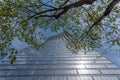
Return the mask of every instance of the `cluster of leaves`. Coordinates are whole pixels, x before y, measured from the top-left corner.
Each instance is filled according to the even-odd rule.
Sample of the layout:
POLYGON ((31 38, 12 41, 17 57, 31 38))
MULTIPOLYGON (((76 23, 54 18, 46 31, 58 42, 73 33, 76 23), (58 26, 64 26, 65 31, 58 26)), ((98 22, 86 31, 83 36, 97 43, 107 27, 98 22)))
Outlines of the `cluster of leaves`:
MULTIPOLYGON (((120 14, 118 14, 120 10, 120 6, 116 5, 113 9, 112 13, 108 16, 101 22, 100 21, 98 25, 95 25, 91 31, 88 30, 91 25, 92 24, 102 15, 105 10, 107 6, 112 0, 97 0, 93 3, 95 4, 81 6, 79 7, 69 9, 68 11, 57 19, 49 17, 44 17, 43 15, 51 14, 55 13, 56 14, 60 12, 62 10, 56 10, 57 6, 58 7, 60 8, 73 3, 79 0, 51 0, 46 2, 42 2, 42 0, 3 0, 0 4, 0 45, 1 55, 2 55, 6 56, 8 52, 14 53, 13 52, 8 50, 10 50, 11 41, 16 37, 21 41, 23 41, 33 46, 38 49, 44 46, 44 44, 41 44, 45 39, 44 35, 41 30, 51 29, 51 31, 56 32, 62 28, 66 36, 67 42, 66 46, 71 50, 71 52, 76 53, 80 50, 83 49, 88 50, 101 47, 101 43, 104 37, 105 40, 106 38, 106 43, 114 45, 116 44, 120 46, 120 28, 118 27, 120 24, 116 23, 119 20, 120 14), (36 14, 40 13, 41 11, 42 16, 36 15, 36 14), (49 12, 46 11, 50 9, 54 10, 49 12), (109 27, 110 24, 113 27, 109 27), (63 3, 67 2, 66 3, 66 4, 63 3), (113 36, 116 35, 116 37, 113 36)), ((15 56, 14 56, 12 57, 11 58, 11 63, 16 60, 15 56)))
MULTIPOLYGON (((40 30, 36 31, 38 27, 38 25, 37 20, 28 20, 26 15, 28 15, 24 7, 28 4, 23 4, 26 3, 22 0, 5 0, 2 2, 0 2, 0 53, 2 57, 4 57, 8 55, 9 55, 9 58, 11 58, 11 63, 13 63, 16 59, 17 58, 13 55, 12 55, 16 50, 10 47, 11 45, 12 40, 16 37, 21 41, 23 41, 29 44, 29 45, 33 45, 36 49, 39 49, 39 47, 43 47, 44 45, 45 44, 40 44, 45 38, 44 39, 44 34, 40 32, 42 31, 40 30), (40 36, 39 38, 36 36, 40 36)), ((27 2, 29 2, 28 0, 27 2)), ((41 23, 43 23, 42 21, 41 23)))
POLYGON ((69 10, 67 14, 62 15, 62 22, 65 22, 65 24, 63 23, 65 27, 64 27, 66 38, 67 36, 67 44, 66 46, 74 53, 78 53, 78 51, 83 49, 88 51, 92 49, 100 48, 105 45, 102 44, 110 45, 109 48, 110 50, 111 46, 116 46, 116 45, 120 46, 119 44, 120 42, 120 30, 119 25, 120 25, 118 21, 119 21, 120 14, 117 13, 120 11, 120 6, 118 5, 116 5, 113 9, 113 10, 110 15, 105 18, 102 22, 99 22, 99 24, 94 26, 92 30, 90 31, 88 30, 92 23, 93 23, 98 20, 105 10, 107 6, 112 0, 105 0, 107 1, 102 0, 98 0, 93 4, 88 6, 84 6, 77 8, 73 8, 69 10), (104 43, 101 42, 104 40, 104 43), (67 26, 66 24, 67 22, 67 26), (110 27, 111 26, 113 27, 110 27))

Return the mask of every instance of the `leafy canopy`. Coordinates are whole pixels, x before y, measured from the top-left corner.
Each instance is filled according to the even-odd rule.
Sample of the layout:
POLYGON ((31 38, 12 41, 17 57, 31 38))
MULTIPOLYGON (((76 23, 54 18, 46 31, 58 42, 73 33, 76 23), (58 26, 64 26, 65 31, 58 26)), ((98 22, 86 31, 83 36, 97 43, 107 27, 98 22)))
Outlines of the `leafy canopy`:
POLYGON ((51 29, 52 32, 56 32, 61 29, 62 29, 66 37, 67 41, 66 45, 68 49, 70 49, 72 53, 76 53, 80 50, 83 49, 88 50, 102 47, 102 42, 104 39, 104 44, 108 44, 111 46, 117 45, 120 46, 120 23, 119 25, 120 18, 119 20, 120 14, 120 3, 119 5, 120 0, 45 0, 47 1, 41 0, 1 0, 0 3, 0 50, 1 56, 5 56, 9 54, 10 54, 11 62, 12 63, 16 60, 15 56, 11 55, 17 53, 17 51, 12 48, 10 48, 11 42, 17 36, 19 40, 27 43, 34 46, 37 50, 45 45, 42 43, 45 39, 44 35, 42 31, 47 29, 51 29))

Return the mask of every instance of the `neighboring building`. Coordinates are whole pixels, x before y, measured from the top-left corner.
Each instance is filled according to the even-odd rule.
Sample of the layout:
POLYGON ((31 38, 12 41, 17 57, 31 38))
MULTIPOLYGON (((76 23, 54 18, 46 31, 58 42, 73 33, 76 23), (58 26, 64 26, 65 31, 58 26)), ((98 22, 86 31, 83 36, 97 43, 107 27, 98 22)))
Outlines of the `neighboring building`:
POLYGON ((120 80, 120 69, 118 68, 108 60, 97 53, 93 51, 89 52, 88 51, 85 55, 82 51, 77 54, 72 54, 66 47, 66 42, 63 34, 59 34, 48 38, 48 40, 47 40, 44 48, 41 48, 39 52, 30 52, 33 51, 29 49, 28 48, 29 52, 22 52, 18 54, 16 54, 17 58, 16 62, 14 64, 10 64, 9 60, 6 60, 0 64, 0 80, 120 80))

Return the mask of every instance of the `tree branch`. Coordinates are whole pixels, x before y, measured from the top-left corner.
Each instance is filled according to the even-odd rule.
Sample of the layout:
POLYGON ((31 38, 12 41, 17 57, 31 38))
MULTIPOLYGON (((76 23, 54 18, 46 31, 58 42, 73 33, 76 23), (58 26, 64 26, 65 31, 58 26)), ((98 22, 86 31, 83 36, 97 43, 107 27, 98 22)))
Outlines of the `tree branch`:
POLYGON ((44 3, 40 0, 39 0, 39 4, 40 3, 45 6, 55 9, 56 7, 46 4, 48 3, 44 3))
POLYGON ((59 6, 62 7, 65 5, 66 5, 69 0, 67 0, 61 5, 59 6))
POLYGON ((36 13, 38 13, 32 10, 27 7, 25 9, 29 11, 29 12, 36 13))
POLYGON ((50 16, 52 16, 56 18, 56 19, 60 17, 61 15, 65 13, 71 8, 79 7, 86 4, 87 5, 89 5, 96 1, 97 0, 80 0, 78 1, 63 7, 59 7, 54 9, 49 9, 35 14, 29 17, 28 19, 33 18, 37 15, 40 15, 44 13, 55 11, 62 11, 57 14, 55 16, 54 14, 50 16))
POLYGON ((107 7, 102 16, 95 22, 91 25, 88 31, 89 31, 96 25, 104 18, 109 15, 112 10, 116 4, 120 2, 120 0, 114 0, 111 2, 110 3, 107 7))
MULTIPOLYGON (((47 9, 47 10, 36 13, 28 18, 29 19, 33 18, 46 17, 52 17, 57 19, 62 15, 66 13, 69 9, 82 6, 83 5, 89 5, 95 2, 97 0, 80 0, 78 1, 65 6, 64 5, 70 0, 66 0, 60 7, 56 8, 55 7, 52 9, 47 9), (50 15, 46 14, 49 12, 56 12, 50 15), (58 14, 57 11, 60 11, 58 14)), ((112 10, 116 4, 120 2, 120 0, 114 0, 112 1, 111 1, 105 10, 102 16, 96 21, 91 25, 88 31, 90 31, 96 24, 97 26, 99 22, 104 18, 109 15, 112 10)), ((93 19, 90 15, 89 13, 87 14, 93 19)), ((49 7, 52 7, 50 6, 46 5, 49 7)), ((45 5, 44 3, 43 5, 45 5)))

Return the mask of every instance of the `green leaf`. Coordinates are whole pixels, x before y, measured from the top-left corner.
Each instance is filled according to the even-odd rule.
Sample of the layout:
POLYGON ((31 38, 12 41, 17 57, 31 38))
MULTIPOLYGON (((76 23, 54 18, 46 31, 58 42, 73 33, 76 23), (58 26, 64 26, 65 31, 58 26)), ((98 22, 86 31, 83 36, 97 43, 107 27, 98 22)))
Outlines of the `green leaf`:
POLYGON ((14 56, 13 56, 10 61, 11 65, 12 64, 16 61, 16 57, 14 56))

